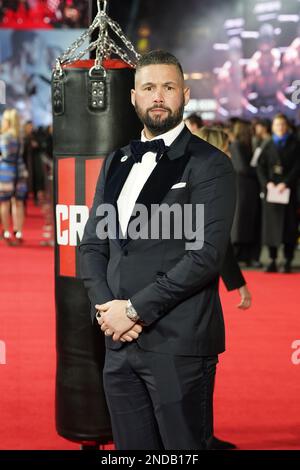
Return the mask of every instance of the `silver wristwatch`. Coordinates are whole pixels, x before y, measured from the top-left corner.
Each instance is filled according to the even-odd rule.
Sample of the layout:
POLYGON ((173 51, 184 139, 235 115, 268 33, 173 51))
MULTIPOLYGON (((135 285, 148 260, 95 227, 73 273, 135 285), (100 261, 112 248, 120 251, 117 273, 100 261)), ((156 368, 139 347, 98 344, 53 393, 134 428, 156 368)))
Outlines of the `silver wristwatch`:
POLYGON ((128 300, 126 308, 126 314, 129 319, 135 322, 137 322, 139 319, 140 318, 138 314, 132 304, 130 300, 128 300))

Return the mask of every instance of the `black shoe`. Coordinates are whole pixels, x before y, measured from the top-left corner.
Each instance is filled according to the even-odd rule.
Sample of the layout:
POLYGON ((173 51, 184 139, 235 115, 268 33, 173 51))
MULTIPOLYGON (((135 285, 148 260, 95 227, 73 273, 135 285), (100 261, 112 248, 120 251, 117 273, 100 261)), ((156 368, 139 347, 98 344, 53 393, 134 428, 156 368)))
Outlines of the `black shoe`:
POLYGON ((265 272, 268 273, 273 273, 278 272, 277 266, 275 261, 273 259, 265 269, 265 272))
POLYGON ((230 442, 218 439, 217 437, 213 436, 211 445, 211 449, 214 450, 232 450, 237 448, 236 445, 230 442))
POLYGON ((283 273, 291 273, 292 269, 291 271, 291 263, 290 261, 286 261, 284 265, 282 270, 280 271, 283 273))

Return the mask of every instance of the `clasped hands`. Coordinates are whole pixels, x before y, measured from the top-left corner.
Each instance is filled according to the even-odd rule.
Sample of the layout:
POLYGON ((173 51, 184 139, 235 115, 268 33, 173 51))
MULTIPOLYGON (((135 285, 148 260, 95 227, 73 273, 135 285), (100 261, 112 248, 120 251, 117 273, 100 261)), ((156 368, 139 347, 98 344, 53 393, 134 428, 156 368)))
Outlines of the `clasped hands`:
POLYGON ((267 188, 270 189, 276 187, 277 187, 279 193, 282 193, 287 187, 285 183, 283 183, 283 182, 276 185, 276 184, 272 182, 268 182, 267 184, 267 188))
POLYGON ((106 336, 112 336, 113 341, 130 342, 138 338, 143 329, 141 325, 130 320, 126 315, 127 300, 113 300, 103 304, 96 304, 95 307, 99 313, 97 316, 97 320, 100 327, 106 336))

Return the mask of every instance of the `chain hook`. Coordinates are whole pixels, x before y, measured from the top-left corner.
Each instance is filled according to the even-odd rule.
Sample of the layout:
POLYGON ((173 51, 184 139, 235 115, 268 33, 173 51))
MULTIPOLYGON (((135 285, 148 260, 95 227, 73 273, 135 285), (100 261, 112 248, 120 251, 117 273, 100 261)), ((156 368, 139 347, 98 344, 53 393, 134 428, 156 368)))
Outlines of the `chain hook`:
POLYGON ((56 79, 60 78, 63 74, 63 71, 59 58, 57 58, 55 63, 54 78, 56 79))
POLYGON ((107 7, 107 0, 97 0, 97 4, 98 14, 100 14, 102 12, 106 13, 107 7))

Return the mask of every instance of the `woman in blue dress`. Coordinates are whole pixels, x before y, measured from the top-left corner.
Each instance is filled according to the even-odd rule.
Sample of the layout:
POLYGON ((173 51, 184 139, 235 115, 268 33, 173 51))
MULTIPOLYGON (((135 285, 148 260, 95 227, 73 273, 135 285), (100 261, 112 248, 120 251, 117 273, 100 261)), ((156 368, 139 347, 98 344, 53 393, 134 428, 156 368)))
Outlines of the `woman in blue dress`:
POLYGON ((0 206, 1 220, 3 228, 3 238, 10 244, 17 244, 21 242, 23 238, 22 234, 24 219, 24 201, 27 195, 27 172, 21 154, 20 126, 18 112, 14 109, 8 109, 3 112, 1 123, 0 150, 0 206), (12 213, 13 231, 13 235, 11 230, 10 217, 11 212, 12 213))

